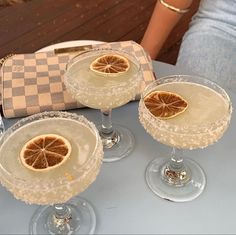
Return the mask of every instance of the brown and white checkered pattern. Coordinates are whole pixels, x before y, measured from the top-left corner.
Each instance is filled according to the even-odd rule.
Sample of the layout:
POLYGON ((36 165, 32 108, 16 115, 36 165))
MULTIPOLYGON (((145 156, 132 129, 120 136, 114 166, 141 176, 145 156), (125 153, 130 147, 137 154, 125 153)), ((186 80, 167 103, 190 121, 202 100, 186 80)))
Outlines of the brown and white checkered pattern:
MULTIPOLYGON (((4 115, 6 118, 21 117, 48 110, 66 110, 81 107, 83 106, 76 102, 66 90, 63 81, 63 74, 68 60, 72 58, 74 54, 65 53, 63 54, 55 54, 53 50, 46 52, 42 52, 31 54, 21 54, 15 55, 5 61, 2 67, 2 106, 4 115)), ((154 80, 151 61, 140 46, 136 43, 132 41, 126 41, 124 42, 117 42, 93 45, 96 48, 106 48, 121 49, 131 53, 137 57, 141 64, 144 79, 143 88, 145 84, 154 80)))

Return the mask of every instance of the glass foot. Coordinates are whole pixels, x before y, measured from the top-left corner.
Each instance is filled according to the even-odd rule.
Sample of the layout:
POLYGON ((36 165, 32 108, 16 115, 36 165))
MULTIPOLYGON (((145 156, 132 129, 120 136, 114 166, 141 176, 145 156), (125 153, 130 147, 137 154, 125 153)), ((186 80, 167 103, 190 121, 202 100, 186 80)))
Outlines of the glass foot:
POLYGON ((146 180, 149 187, 155 194, 164 199, 175 202, 181 202, 190 201, 198 197, 203 191, 205 187, 206 183, 206 179, 205 174, 199 165, 195 161, 188 159, 184 159, 184 163, 186 167, 190 172, 190 178, 185 182, 181 185, 177 185, 173 183, 167 181, 165 176, 163 176, 163 171, 164 173, 167 165, 168 167, 168 159, 162 159, 156 159, 150 162, 146 170, 146 180))
POLYGON ((55 214, 52 206, 46 206, 38 208, 34 214, 31 220, 29 229, 31 234, 93 234, 95 230, 96 224, 96 219, 94 210, 90 204, 85 200, 79 197, 75 197, 65 204, 68 209, 70 213, 67 218, 61 219, 55 218, 55 214))
POLYGON ((104 155, 103 162, 112 162, 120 160, 123 158, 128 156, 132 151, 134 147, 134 142, 135 142, 133 134, 126 128, 122 126, 115 124, 113 124, 113 130, 114 130, 112 134, 104 134, 100 132, 100 135, 102 139, 104 150, 104 155))

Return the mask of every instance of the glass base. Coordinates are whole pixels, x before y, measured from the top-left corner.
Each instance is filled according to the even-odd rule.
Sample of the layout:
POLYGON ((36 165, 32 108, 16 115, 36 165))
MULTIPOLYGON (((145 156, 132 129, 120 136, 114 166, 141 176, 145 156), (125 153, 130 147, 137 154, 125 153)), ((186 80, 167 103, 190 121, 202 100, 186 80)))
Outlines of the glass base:
POLYGON ((70 212, 70 216, 68 218, 61 221, 56 221, 55 223, 55 218, 54 211, 52 206, 46 206, 38 208, 31 219, 30 226, 29 230, 30 234, 93 234, 95 230, 96 224, 96 218, 94 210, 90 204, 85 200, 79 197, 75 197, 65 204, 69 208, 70 212))
POLYGON ((104 155, 103 162, 112 162, 120 160, 129 155, 132 151, 134 147, 135 140, 133 134, 126 128, 122 126, 115 124, 113 124, 113 129, 114 131, 112 135, 106 135, 100 132, 100 135, 102 139, 104 150, 104 155))
POLYGON ((180 186, 168 183, 163 176, 163 170, 168 164, 168 159, 164 158, 160 159, 156 159, 150 162, 146 170, 146 180, 149 187, 155 194, 164 199, 175 202, 182 202, 194 200, 196 198, 202 193, 205 187, 206 183, 206 179, 205 174, 201 168, 197 163, 192 160, 188 159, 184 159, 184 163, 186 167, 191 173, 191 178, 184 184, 180 186))

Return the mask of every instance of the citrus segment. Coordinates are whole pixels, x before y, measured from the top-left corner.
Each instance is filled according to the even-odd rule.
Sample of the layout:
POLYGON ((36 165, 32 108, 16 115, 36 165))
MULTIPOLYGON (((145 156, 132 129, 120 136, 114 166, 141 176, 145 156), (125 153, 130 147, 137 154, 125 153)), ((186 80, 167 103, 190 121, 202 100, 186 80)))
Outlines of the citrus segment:
POLYGON ((112 54, 105 54, 107 55, 103 55, 95 59, 90 65, 90 69, 95 72, 99 74, 107 74, 115 76, 119 75, 128 71, 130 67, 129 60, 124 57, 120 55, 112 54))
POLYGON ((27 168, 36 171, 43 171, 58 167, 64 163, 69 157, 71 153, 71 146, 68 140, 61 136, 54 134, 46 134, 44 135, 40 135, 35 137, 27 142, 23 147, 20 153, 20 158, 23 165, 27 168))
POLYGON ((153 91, 144 98, 144 101, 145 105, 150 112, 156 117, 160 118, 161 119, 167 119, 172 118, 182 113, 187 109, 188 105, 187 101, 186 101, 180 96, 174 93, 163 91, 153 91))

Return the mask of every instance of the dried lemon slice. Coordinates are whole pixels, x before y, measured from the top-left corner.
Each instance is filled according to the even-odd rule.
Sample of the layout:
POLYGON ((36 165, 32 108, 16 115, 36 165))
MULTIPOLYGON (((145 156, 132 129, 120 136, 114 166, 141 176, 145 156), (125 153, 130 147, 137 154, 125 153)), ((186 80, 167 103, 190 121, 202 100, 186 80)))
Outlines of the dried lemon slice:
POLYGON ((90 69, 94 72, 102 75, 107 74, 114 76, 116 76, 124 73, 128 71, 130 67, 130 65, 128 59, 120 55, 114 54, 105 54, 107 55, 103 55, 95 59, 90 65, 90 69))
POLYGON ((187 109, 188 105, 187 101, 186 101, 180 96, 174 93, 163 91, 154 91, 150 93, 144 98, 144 101, 145 105, 150 112, 156 117, 160 118, 161 119, 167 119, 172 118, 182 113, 187 109))
POLYGON ((20 153, 20 158, 22 163, 25 167, 34 171, 43 171, 52 169, 58 167, 64 163, 69 157, 71 153, 71 146, 69 141, 63 137, 55 134, 47 134, 41 135, 35 137, 27 142, 23 147, 20 153))

